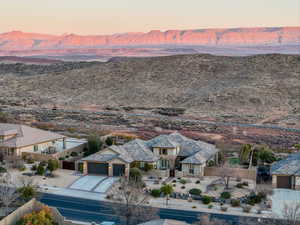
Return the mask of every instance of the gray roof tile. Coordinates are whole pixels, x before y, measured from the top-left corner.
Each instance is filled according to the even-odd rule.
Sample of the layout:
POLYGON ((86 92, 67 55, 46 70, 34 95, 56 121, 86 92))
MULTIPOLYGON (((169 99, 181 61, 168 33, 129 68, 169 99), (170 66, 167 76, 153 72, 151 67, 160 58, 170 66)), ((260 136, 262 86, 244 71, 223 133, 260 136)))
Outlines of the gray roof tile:
POLYGON ((285 159, 279 161, 274 163, 271 167, 271 174, 275 174, 290 175, 300 175, 300 153, 294 153, 296 154, 292 154, 285 159))
POLYGON ((0 146, 17 148, 36 144, 64 138, 65 138, 65 136, 55 133, 35 128, 30 127, 25 125, 13 124, 0 123, 0 135, 6 135, 17 134, 16 137, 6 140, 1 143, 0 142, 0 146))

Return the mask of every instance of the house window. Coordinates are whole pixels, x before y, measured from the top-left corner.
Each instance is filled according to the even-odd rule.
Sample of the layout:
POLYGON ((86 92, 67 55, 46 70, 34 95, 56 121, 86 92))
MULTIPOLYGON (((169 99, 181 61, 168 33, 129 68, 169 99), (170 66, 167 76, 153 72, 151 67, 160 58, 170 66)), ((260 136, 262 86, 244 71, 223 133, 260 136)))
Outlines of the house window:
POLYGON ((140 168, 145 168, 145 162, 140 162, 140 168))
POLYGON ((168 153, 167 149, 159 149, 159 154, 162 155, 168 155, 168 153))
POLYGON ((193 164, 189 164, 189 174, 194 174, 194 165, 193 164))
POLYGON ((38 151, 38 145, 34 145, 34 151, 38 151))
POLYGON ((4 140, 4 136, 0 136, 0 142, 1 144, 4 140))
POLYGON ((160 169, 168 169, 169 165, 169 161, 164 159, 161 159, 160 162, 160 169))

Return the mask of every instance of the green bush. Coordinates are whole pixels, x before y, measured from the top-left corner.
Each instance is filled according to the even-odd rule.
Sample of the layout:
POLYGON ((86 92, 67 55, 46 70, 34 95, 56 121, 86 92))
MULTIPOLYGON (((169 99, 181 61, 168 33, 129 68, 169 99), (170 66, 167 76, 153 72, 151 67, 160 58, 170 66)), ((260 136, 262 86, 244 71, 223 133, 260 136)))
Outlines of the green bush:
POLYGON ((37 174, 40 175, 44 175, 45 171, 45 169, 42 163, 39 163, 38 167, 37 168, 37 174))
POLYGON ((186 188, 183 184, 183 186, 181 186, 181 189, 185 189, 186 188))
POLYGON ((153 164, 146 163, 144 169, 146 172, 153 170, 154 168, 153 164))
POLYGON ((58 169, 59 165, 59 162, 58 161, 54 159, 50 159, 49 161, 48 159, 47 168, 50 172, 52 172, 57 169, 58 169))
POLYGON ((0 173, 6 173, 7 172, 6 168, 2 167, 0 167, 0 173))
POLYGON ((230 199, 231 197, 231 193, 227 192, 222 192, 220 196, 221 198, 226 199, 230 199))
POLYGON ((26 168, 27 167, 23 166, 19 168, 19 172, 20 170, 21 172, 26 170, 26 168))
POLYGON ((199 184, 200 184, 200 180, 198 180, 194 183, 199 184))
POLYGON ((241 183, 239 183, 235 185, 237 186, 235 187, 240 188, 244 188, 244 185, 241 183))
POLYGON ((34 164, 31 168, 32 171, 36 171, 37 169, 37 165, 34 164))
POLYGON ((188 182, 184 179, 180 179, 180 181, 178 181, 182 184, 186 184, 188 182))
POLYGON ((166 195, 169 195, 173 193, 173 187, 170 185, 165 185, 163 186, 162 186, 160 190, 162 190, 160 191, 166 195))
POLYGON ((113 145, 114 142, 112 137, 107 137, 105 141, 106 145, 110 146, 113 145))
POLYGON ((203 204, 208 204, 212 202, 212 197, 204 195, 203 194, 202 199, 203 204))
POLYGON ((262 196, 254 194, 251 195, 247 198, 246 203, 253 206, 254 205, 260 203, 262 200, 262 196))
POLYGON ((212 209, 213 207, 212 203, 211 205, 210 203, 208 206, 209 209, 212 209))
POLYGON ((236 199, 232 199, 231 202, 231 206, 234 207, 239 207, 240 205, 240 200, 236 199))
POLYGON ((194 195, 200 196, 201 194, 201 190, 196 188, 191 189, 189 190, 189 194, 194 195))
POLYGON ((25 200, 27 201, 33 198, 36 194, 35 189, 31 186, 25 186, 18 189, 19 194, 20 192, 20 197, 25 200))
POLYGON ((151 195, 154 197, 160 197, 161 191, 160 189, 154 189, 151 191, 151 195))
POLYGON ((59 157, 60 162, 61 161, 65 160, 65 158, 63 157, 59 157))
POLYGON ((76 152, 71 152, 71 156, 73 157, 77 157, 78 155, 78 153, 76 152))

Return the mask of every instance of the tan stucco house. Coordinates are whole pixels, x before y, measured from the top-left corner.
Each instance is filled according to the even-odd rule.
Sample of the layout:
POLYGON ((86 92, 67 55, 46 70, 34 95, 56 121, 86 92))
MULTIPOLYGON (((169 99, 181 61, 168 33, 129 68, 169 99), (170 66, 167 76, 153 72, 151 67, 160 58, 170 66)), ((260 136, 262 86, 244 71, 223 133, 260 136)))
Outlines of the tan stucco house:
POLYGON ((82 159, 83 165, 83 170, 85 174, 96 174, 112 176, 128 175, 130 166, 133 164, 138 162, 140 167, 143 167, 147 164, 151 164, 157 171, 161 171, 167 176, 174 176, 179 173, 183 176, 204 176, 204 168, 209 160, 215 160, 217 155, 218 150, 214 145, 203 142, 190 139, 177 132, 167 135, 161 135, 147 141, 136 139, 120 146, 113 145, 106 149, 82 159))
POLYGON ((49 150, 55 145, 55 142, 60 140, 63 144, 66 137, 55 133, 46 131, 39 129, 33 128, 25 125, 13 124, 0 123, 0 154, 7 156, 21 156, 23 152, 41 152, 49 150))
POLYGON ((285 159, 279 161, 275 163, 271 166, 272 184, 273 188, 283 188, 300 190, 300 153, 294 153, 296 154, 292 154, 285 159))

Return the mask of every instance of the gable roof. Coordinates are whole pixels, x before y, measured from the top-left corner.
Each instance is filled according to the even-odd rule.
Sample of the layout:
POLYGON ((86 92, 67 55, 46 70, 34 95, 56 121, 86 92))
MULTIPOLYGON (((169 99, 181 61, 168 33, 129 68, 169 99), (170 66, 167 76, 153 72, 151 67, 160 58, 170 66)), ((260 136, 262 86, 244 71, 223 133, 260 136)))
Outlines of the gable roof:
MULTIPOLYGON (((183 163, 202 164, 213 157, 218 151, 215 146, 207 143, 190 139, 176 132, 169 135, 161 135, 154 138, 150 140, 146 141, 140 139, 136 139, 129 142, 123 145, 119 146, 114 145, 107 148, 110 149, 116 153, 116 157, 118 157, 129 163, 134 161, 149 162, 154 162, 159 160, 159 156, 154 155, 152 151, 152 147, 171 148, 180 147, 180 151, 178 155, 188 157, 181 162, 183 163)), ((99 158, 99 162, 104 159, 96 154, 108 154, 101 151, 83 159, 83 161, 95 161, 99 158)))
POLYGON ((7 135, 16 134, 16 136, 8 139, 0 143, 0 146, 7 147, 16 148, 23 147, 36 144, 55 140, 65 138, 65 136, 55 133, 35 128, 30 127, 25 125, 0 123, 0 131, 1 135, 7 135))
POLYGON ((179 144, 175 142, 172 141, 169 135, 160 135, 146 142, 147 146, 154 148, 156 147, 163 148, 174 148, 179 146, 179 144))
POLYGON ((300 153, 296 153, 289 156, 285 159, 279 161, 275 163, 271 166, 271 174, 290 175, 299 175, 300 177, 300 153))
POLYGON ((160 158, 156 156, 155 156, 151 149, 147 144, 146 141, 140 140, 141 139, 136 139, 134 140, 129 142, 121 146, 123 150, 127 151, 130 156, 136 161, 150 162, 154 162, 158 160, 160 158))

